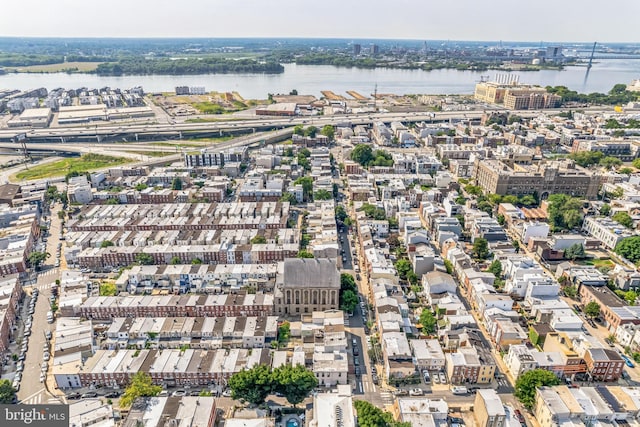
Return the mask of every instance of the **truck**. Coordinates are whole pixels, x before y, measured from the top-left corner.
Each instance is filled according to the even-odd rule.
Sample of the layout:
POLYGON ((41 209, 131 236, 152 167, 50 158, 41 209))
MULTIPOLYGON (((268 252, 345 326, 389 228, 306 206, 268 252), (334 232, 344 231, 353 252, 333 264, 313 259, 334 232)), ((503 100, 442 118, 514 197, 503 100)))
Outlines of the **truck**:
POLYGON ((468 389, 466 387, 462 386, 453 386, 451 390, 454 395, 464 395, 468 393, 468 389))

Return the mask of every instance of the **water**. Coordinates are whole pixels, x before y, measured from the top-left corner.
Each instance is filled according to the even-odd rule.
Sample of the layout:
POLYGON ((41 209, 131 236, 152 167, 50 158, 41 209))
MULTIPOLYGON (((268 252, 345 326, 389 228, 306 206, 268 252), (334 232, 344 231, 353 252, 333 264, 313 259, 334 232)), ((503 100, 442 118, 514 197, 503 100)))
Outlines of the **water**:
MULTIPOLYGON (((472 94, 477 81, 483 76, 495 76, 499 71, 490 70, 485 72, 461 71, 447 69, 427 72, 419 70, 340 68, 342 67, 286 64, 284 73, 276 75, 250 74, 230 74, 175 76, 160 75, 150 76, 99 76, 91 74, 70 74, 62 73, 40 74, 12 74, 0 75, 0 88, 25 90, 43 86, 50 90, 59 87, 71 89, 83 87, 94 88, 109 87, 125 89, 140 85, 148 92, 173 92, 176 86, 205 86, 206 90, 224 92, 236 91, 248 99, 265 99, 269 93, 287 93, 295 88, 299 94, 310 94, 320 97, 322 89, 345 95, 346 90, 354 90, 366 96, 372 94, 377 83, 378 93, 411 94, 472 94)), ((534 72, 517 72, 511 73, 520 76, 520 82, 541 85, 563 85, 580 92, 607 92, 617 83, 629 83, 634 79, 640 78, 640 60, 603 60, 594 64, 585 84, 586 67, 567 67, 564 71, 545 70, 534 72)))

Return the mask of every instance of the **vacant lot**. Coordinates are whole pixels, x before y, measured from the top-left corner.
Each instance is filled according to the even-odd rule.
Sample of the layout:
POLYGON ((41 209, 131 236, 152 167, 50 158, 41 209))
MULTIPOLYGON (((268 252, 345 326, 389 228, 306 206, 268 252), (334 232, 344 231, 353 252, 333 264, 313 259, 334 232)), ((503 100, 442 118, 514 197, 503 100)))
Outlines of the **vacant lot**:
POLYGON ((68 62, 66 63, 28 66, 24 67, 7 67, 7 71, 13 72, 34 73, 49 73, 73 71, 78 72, 87 72, 94 71, 101 62, 68 62))
POLYGON ((131 159, 120 157, 115 157, 96 154, 87 154, 77 158, 70 158, 33 167, 30 169, 22 171, 16 174, 17 180, 31 180, 61 176, 64 176, 72 172, 85 172, 108 167, 114 167, 131 161, 131 159))

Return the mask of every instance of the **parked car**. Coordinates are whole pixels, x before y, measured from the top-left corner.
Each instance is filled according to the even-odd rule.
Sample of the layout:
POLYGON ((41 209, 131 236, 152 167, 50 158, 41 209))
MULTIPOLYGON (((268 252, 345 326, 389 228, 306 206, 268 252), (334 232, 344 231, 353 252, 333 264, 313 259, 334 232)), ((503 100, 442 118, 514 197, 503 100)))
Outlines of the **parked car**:
POLYGON ((355 368, 355 374, 356 376, 360 376, 361 374, 360 368, 357 365, 355 368))
POLYGON ((516 409, 514 412, 516 417, 520 423, 525 423, 525 419, 523 415, 520 410, 516 409))
POLYGON ((233 392, 229 389, 227 389, 223 391, 222 396, 227 397, 231 397, 232 393, 233 392))
POLYGON ((442 372, 438 373, 440 381, 442 384, 446 384, 447 382, 446 375, 442 372))
POLYGON ((379 381, 379 379, 377 375, 377 374, 373 373, 375 374, 372 374, 372 382, 377 385, 378 385, 379 381))
POLYGON ((187 395, 185 394, 187 394, 185 390, 177 390, 172 393, 172 396, 177 397, 182 397, 187 395))
POLYGON ((433 376, 433 380, 434 384, 439 384, 440 382, 440 378, 438 374, 434 374, 433 376))
POLYGON ((67 399, 72 400, 76 400, 81 398, 81 394, 79 393, 72 393, 68 395, 67 394, 67 399))
POLYGON ((95 392, 86 392, 80 396, 80 398, 85 399, 90 398, 94 398, 98 397, 98 394, 95 392))
POLYGON ((409 390, 409 395, 412 396, 422 396, 424 393, 422 389, 417 388, 409 390))
POLYGON ((117 391, 114 391, 104 395, 105 398, 117 398, 121 396, 121 392, 117 391))
POLYGON ((42 383, 44 382, 46 378, 46 374, 42 373, 41 373, 39 378, 39 382, 42 383))

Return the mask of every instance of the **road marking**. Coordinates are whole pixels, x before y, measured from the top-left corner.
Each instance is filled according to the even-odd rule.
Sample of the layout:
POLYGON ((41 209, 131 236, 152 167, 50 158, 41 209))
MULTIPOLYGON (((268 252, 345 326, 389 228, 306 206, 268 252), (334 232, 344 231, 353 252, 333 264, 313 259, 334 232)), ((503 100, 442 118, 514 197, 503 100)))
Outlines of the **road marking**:
POLYGON ((27 400, 35 396, 45 390, 44 389, 43 387, 42 389, 41 389, 29 396, 22 400, 27 400))

